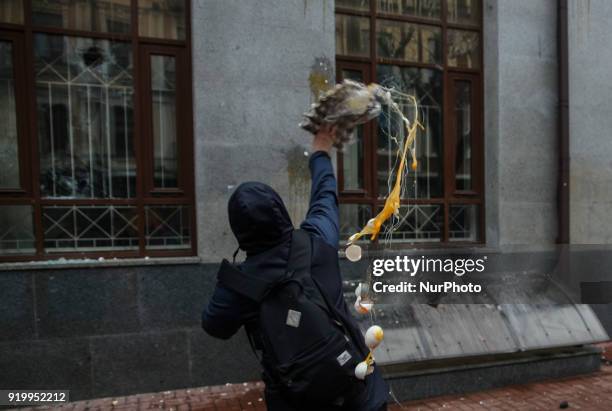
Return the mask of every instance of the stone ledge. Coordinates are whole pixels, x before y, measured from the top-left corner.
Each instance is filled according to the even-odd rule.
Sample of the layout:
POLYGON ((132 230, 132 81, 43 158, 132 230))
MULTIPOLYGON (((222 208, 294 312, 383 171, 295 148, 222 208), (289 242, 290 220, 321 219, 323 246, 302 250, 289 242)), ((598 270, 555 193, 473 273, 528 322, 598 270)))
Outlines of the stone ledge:
POLYGON ((194 264, 198 264, 202 262, 200 257, 182 257, 126 258, 121 259, 117 258, 109 259, 60 259, 40 261, 5 263, 0 264, 0 272, 5 271, 20 271, 33 270, 56 269, 83 268, 123 267, 130 266, 144 266, 167 265, 194 264))

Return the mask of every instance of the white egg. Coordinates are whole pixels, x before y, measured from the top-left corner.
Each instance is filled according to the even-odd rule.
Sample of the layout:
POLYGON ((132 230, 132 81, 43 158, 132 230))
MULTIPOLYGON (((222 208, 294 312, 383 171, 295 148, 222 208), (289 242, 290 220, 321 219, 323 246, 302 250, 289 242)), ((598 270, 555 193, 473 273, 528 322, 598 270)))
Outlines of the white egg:
POLYGON ((355 244, 351 244, 350 246, 346 248, 345 253, 346 256, 349 261, 354 262, 361 260, 362 256, 362 250, 360 246, 355 244))
POLYGON ((361 283, 361 290, 360 297, 361 295, 362 299, 366 297, 368 297, 367 296, 369 292, 369 284, 367 283, 361 283))
POLYGON ((368 364, 364 361, 358 364, 355 369, 355 377, 360 380, 364 380, 366 376, 368 373, 368 364))
POLYGON ((383 341, 384 335, 382 328, 379 326, 376 325, 372 326, 366 331, 365 338, 366 345, 372 350, 373 350, 383 341))
POLYGON ((362 285, 362 283, 359 283, 355 290, 355 296, 357 297, 361 297, 362 285))
POLYGON ((357 296, 357 300, 355 302, 354 307, 357 313, 362 314, 366 314, 370 311, 371 307, 371 303, 369 306, 369 307, 363 304, 361 298, 357 296))
POLYGON ((355 290, 355 295, 363 299, 363 298, 367 298, 367 295, 369 291, 369 285, 366 283, 359 283, 355 290))

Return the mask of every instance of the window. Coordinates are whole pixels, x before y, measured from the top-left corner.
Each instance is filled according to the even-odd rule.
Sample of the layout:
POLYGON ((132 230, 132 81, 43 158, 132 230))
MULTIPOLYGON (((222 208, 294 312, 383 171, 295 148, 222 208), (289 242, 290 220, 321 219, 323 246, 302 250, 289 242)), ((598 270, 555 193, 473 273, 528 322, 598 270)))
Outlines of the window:
MULTIPOLYGON (((346 78, 368 83, 375 82, 415 96, 419 102, 425 129, 418 137, 416 150, 419 163, 402 203, 401 214, 404 218, 399 229, 395 231, 392 240, 404 243, 478 243, 484 241, 483 206, 482 67, 482 5, 480 0, 336 0, 336 61, 338 82, 346 78)), ((343 239, 360 230, 365 223, 382 209, 388 190, 387 180, 395 160, 395 147, 381 131, 393 124, 381 116, 376 123, 362 126, 356 131, 356 141, 338 155, 339 190, 341 215, 341 234, 343 239)))
POLYGON ((193 255, 195 251, 191 103, 191 75, 189 63, 189 12, 187 0, 10 0, 0 5, 0 223, 0 261, 43 259, 65 257, 128 257, 193 255))

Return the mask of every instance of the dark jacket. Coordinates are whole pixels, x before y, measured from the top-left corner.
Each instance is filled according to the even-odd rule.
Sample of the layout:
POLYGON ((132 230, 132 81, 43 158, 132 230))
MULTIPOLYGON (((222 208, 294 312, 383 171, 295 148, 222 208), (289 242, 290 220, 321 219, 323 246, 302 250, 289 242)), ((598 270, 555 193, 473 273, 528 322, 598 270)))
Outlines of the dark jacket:
MULTIPOLYGON (((290 242, 293 225, 281 198, 274 190, 265 184, 251 182, 240 185, 230 199, 228 206, 230 224, 242 250, 247 253, 247 259, 238 267, 242 271, 252 273, 281 274, 285 272, 289 256, 290 242)), ((339 224, 336 182, 329 156, 323 152, 315 152, 310 159, 312 186, 309 210, 301 228, 311 234, 312 248, 312 259, 311 274, 318 282, 359 336, 358 327, 351 315, 343 297, 342 284, 338 261, 339 224)), ((254 302, 217 283, 212 297, 202 316, 202 327, 210 335, 224 339, 230 338, 244 325, 248 332, 257 335, 258 307, 254 302)), ((368 392, 364 410, 377 410, 386 402, 388 389, 378 371, 366 378, 368 392)), ((267 403, 270 410, 283 408, 267 403)), ((358 341, 361 345, 365 348, 363 341, 358 341)))

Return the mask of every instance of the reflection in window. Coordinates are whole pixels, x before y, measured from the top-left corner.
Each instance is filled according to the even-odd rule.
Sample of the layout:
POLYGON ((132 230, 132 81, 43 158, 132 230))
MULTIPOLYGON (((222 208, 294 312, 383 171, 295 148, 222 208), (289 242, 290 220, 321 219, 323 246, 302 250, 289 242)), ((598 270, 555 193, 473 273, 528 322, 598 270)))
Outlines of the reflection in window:
POLYGON ((480 0, 448 0, 448 21, 452 23, 478 25, 480 24, 480 16, 481 4, 480 0))
MULTIPOLYGON (((419 130, 416 147, 418 167, 415 173, 411 173, 407 191, 403 198, 429 198, 442 196, 442 174, 443 166, 442 143, 442 77, 440 72, 434 70, 386 65, 377 65, 377 79, 383 86, 395 88, 407 94, 416 96, 421 110, 421 117, 425 130, 419 130)), ((385 130, 378 133, 378 168, 377 172, 378 186, 378 196, 383 197, 388 194, 390 173, 396 160, 397 145, 389 139, 388 135, 399 135, 403 140, 405 131, 403 127, 395 129, 401 123, 386 110, 379 119, 378 125, 385 130)), ((408 119, 412 121, 414 117, 413 106, 407 104, 403 110, 408 119)))
POLYGON ((370 22, 368 18, 359 17, 344 15, 336 15, 336 53, 340 55, 368 57, 370 53, 370 22))
POLYGON ((177 188, 177 163, 176 84, 175 57, 154 55, 151 59, 151 82, 152 104, 153 137, 154 151, 154 186, 158 188, 177 188))
MULTIPOLYGON (((424 129, 417 129, 416 145, 417 169, 406 173, 401 195, 400 227, 391 238, 379 239, 410 243, 460 241, 480 242, 478 222, 473 215, 482 212, 483 194, 477 190, 480 186, 473 178, 480 175, 482 162, 472 154, 473 145, 482 138, 480 128, 474 122, 482 114, 473 112, 474 90, 480 89, 482 82, 482 33, 482 0, 375 0, 360 2, 356 0, 336 0, 337 46, 337 64, 343 79, 350 70, 369 74, 366 81, 372 81, 416 97, 424 129), (347 30, 348 22, 353 22, 353 31, 347 30), (459 207, 464 207, 466 216, 460 215, 459 207), (469 202, 469 206, 454 205, 460 202, 469 202)), ((396 176, 390 174, 397 162, 397 144, 389 135, 403 141, 406 131, 395 113, 383 106, 383 111, 372 125, 377 127, 371 137, 376 140, 365 145, 363 153, 346 150, 344 164, 345 188, 353 188, 356 174, 355 162, 363 156, 364 191, 359 193, 345 191, 340 193, 342 225, 351 226, 343 231, 344 238, 361 229, 369 217, 382 207, 396 176)), ((414 116, 411 105, 398 101, 401 108, 411 121, 414 116)))
POLYGON ((44 236, 44 244, 45 252, 98 251, 137 250, 138 246, 137 208, 133 206, 116 206, 112 205, 92 206, 48 206, 42 208, 44 236))
MULTIPOLYGON (((442 239, 443 231, 443 214, 441 205, 406 205, 400 207, 400 212, 401 220, 397 229, 392 234, 390 240, 410 242, 438 242, 442 239)), ((383 226, 381 233, 381 241, 384 240, 383 234, 389 224, 394 223, 393 219, 389 219, 383 226)))
MULTIPOLYGON (((364 126, 360 125, 355 129, 354 142, 344 147, 342 154, 343 174, 343 186, 344 190, 356 190, 364 188, 363 162, 364 158, 364 126)), ((349 79, 361 82, 364 81, 361 70, 342 70, 342 79, 349 79)))
POLYGON ((386 20, 377 20, 376 37, 377 51, 378 57, 412 62, 441 63, 441 29, 437 27, 424 25, 386 20))
MULTIPOLYGON (((190 64, 175 64, 175 57, 189 52, 188 24, 189 4, 186 0, 0 0, 0 165, 0 260, 23 260, 65 257, 138 257, 167 255, 163 248, 172 249, 172 255, 193 255, 193 187, 183 183, 177 191, 177 126, 181 132, 181 141, 191 147, 192 124, 178 124, 176 105, 185 102, 185 111, 191 109, 191 92, 175 85, 177 77, 190 83, 191 69, 190 64), (154 183, 169 190, 154 190, 154 183), (172 56, 149 58, 155 53, 172 56), (141 101, 139 112, 135 111, 137 101, 141 101), (137 88, 143 96, 136 100, 137 88)), ((180 158, 180 183, 191 180, 193 158, 180 158)), ((191 119, 191 110, 183 116, 191 119)))
POLYGON ((455 84, 455 109, 456 139, 455 166, 456 186, 457 190, 472 190, 472 166, 471 162, 472 156, 472 126, 471 122, 472 112, 472 107, 471 103, 472 99, 471 87, 471 83, 466 81, 457 81, 455 84))
POLYGON ((32 207, 28 205, 2 205, 0 208, 0 255, 21 254, 33 254, 35 251, 35 244, 32 211, 32 207))
POLYGON ((190 220, 190 207, 182 205, 165 205, 161 206, 149 206, 145 207, 146 245, 147 249, 183 249, 191 247, 190 220))
POLYGON ((336 7, 339 8, 349 9, 363 11, 370 11, 370 0, 336 0, 335 3, 336 7))
MULTIPOLYGON (((363 204, 339 204, 339 213, 341 218, 340 225, 340 237, 341 241, 360 231, 372 217, 371 206, 363 204)), ((366 241, 365 236, 359 241, 366 241)))
POLYGON ((480 68, 480 35, 476 32, 461 30, 448 30, 448 65, 453 67, 472 68, 480 68))
POLYGON ((130 44, 85 38, 78 38, 37 34, 35 38, 35 63, 37 116, 40 156, 40 184, 42 196, 54 198, 130 198, 135 196, 135 161, 132 141, 133 135, 132 123, 133 99, 132 61, 130 44))
POLYGON ((0 174, 0 189, 20 188, 18 144, 17 113, 15 95, 15 89, 13 57, 13 47, 11 42, 4 41, 0 41, 0 164, 2 164, 2 170, 0 174))
POLYGON ((364 153, 364 131, 363 126, 359 126, 355 130, 354 142, 353 142, 345 147, 342 153, 343 165, 343 186, 344 190, 356 190, 363 189, 364 185, 363 167, 364 153))
POLYGON ((184 40, 186 36, 186 5, 185 0, 138 0, 138 6, 139 32, 140 36, 167 39, 184 40))
POLYGON ((479 205, 451 205, 449 215, 449 241, 469 241, 473 242, 479 240, 479 205))
POLYGON ((23 0, 2 0, 0 3, 0 22, 5 23, 19 24, 23 24, 23 0))
POLYGON ((377 11, 380 13, 394 14, 424 18, 440 19, 441 15, 441 0, 377 0, 377 11))
POLYGON ((127 33, 131 30, 130 6, 131 0, 32 0, 32 22, 34 26, 43 26, 87 31, 102 32, 127 33))

